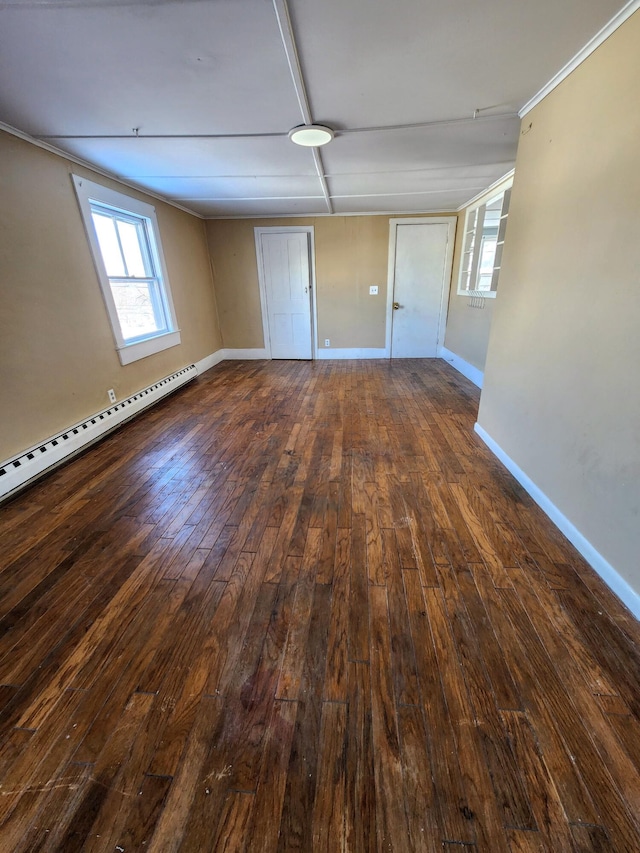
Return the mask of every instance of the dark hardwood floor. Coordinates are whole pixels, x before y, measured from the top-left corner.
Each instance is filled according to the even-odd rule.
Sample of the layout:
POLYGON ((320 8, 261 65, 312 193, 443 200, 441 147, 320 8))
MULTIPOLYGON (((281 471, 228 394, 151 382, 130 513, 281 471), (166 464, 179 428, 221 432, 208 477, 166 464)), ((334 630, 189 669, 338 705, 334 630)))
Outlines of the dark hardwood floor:
POLYGON ((354 851, 437 851, 637 853, 640 849, 640 628, 635 621, 472 432, 479 392, 442 361, 244 363, 221 364, 1 508, 0 637, 0 850, 5 851, 354 851))

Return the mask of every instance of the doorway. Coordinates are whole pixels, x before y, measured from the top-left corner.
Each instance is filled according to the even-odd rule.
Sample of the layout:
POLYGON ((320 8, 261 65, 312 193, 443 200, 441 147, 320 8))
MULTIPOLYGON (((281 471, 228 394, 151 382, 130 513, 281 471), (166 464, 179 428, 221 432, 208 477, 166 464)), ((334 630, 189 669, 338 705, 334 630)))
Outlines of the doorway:
POLYGON ((256 249, 265 346, 268 356, 273 359, 287 359, 310 360, 314 357, 315 297, 313 282, 313 226, 305 227, 275 227, 255 228, 256 249))
POLYGON ((444 340, 454 245, 456 216, 390 219, 389 259, 387 297, 387 339, 386 346, 391 358, 437 358, 444 340))

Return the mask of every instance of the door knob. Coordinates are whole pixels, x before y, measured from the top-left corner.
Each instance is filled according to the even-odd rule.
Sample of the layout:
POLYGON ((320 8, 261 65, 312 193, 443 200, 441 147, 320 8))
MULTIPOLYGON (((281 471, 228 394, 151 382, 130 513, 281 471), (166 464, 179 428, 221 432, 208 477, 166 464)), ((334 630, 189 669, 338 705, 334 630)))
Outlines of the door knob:
POLYGON ((398 310, 400 308, 400 304, 398 302, 394 302, 393 304, 393 308, 394 310, 398 310))

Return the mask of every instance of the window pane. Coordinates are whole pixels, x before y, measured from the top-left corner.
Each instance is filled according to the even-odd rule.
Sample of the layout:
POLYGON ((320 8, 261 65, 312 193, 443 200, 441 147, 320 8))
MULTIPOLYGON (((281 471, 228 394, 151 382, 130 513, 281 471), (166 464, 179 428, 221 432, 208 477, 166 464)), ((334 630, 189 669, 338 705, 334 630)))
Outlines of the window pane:
POLYGON ((134 277, 148 277, 153 275, 153 271, 147 267, 145 268, 141 246, 145 239, 142 222, 138 225, 122 220, 118 220, 117 225, 127 269, 127 275, 134 277))
POLYGON ((121 283, 111 282, 111 288, 123 336, 126 340, 163 331, 167 328, 162 311, 158 311, 158 302, 155 291, 155 286, 147 282, 134 283, 121 283))
POLYGON ((482 244, 482 250, 480 264, 480 275, 492 274, 493 270, 496 251, 497 242, 495 238, 491 238, 483 237, 482 244))
POLYGON ((497 236, 502 210, 503 193, 486 207, 483 226, 483 234, 488 234, 497 236))
POLYGON ((96 232, 104 264, 108 277, 118 277, 126 275, 125 268, 116 233, 114 221, 112 217, 92 211, 92 217, 96 232))

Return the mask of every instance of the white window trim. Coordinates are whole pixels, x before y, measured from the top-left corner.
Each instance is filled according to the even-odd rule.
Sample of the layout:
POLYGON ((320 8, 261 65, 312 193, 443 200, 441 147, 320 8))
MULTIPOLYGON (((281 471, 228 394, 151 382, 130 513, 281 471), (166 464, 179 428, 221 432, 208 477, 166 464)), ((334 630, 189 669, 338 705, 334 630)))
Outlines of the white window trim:
POLYGON ((120 361, 123 366, 181 343, 181 337, 177 322, 167 273, 163 255, 159 229, 154 207, 137 199, 95 183, 83 177, 72 175, 74 186, 102 293, 120 361), (151 223, 153 233, 152 250, 155 263, 160 274, 165 298, 169 330, 128 344, 123 338, 117 312, 92 219, 90 201, 147 218, 151 223))
MULTIPOLYGON (((496 298, 497 294, 497 290, 484 290, 468 289, 463 286, 464 264, 464 260, 466 236, 469 229, 469 221, 472 214, 480 207, 484 205, 487 206, 513 187, 513 176, 503 183, 493 187, 487 192, 479 197, 466 209, 463 232, 461 239, 461 249, 458 274, 457 291, 457 296, 496 298)), ((478 270, 476 270, 476 281, 478 276, 478 270)))

